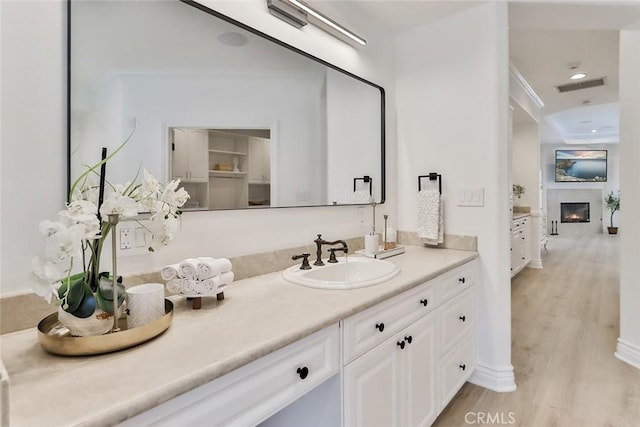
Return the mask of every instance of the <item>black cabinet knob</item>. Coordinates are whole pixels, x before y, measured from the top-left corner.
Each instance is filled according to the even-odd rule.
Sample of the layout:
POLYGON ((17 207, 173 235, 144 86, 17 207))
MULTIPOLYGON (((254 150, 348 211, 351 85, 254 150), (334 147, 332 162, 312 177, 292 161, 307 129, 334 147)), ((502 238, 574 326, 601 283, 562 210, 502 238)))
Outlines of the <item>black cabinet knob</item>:
POLYGON ((374 326, 380 331, 378 332, 383 332, 385 327, 384 323, 380 322, 381 323, 378 323, 374 326))
POLYGON ((420 300, 420 302, 422 305, 426 307, 428 304, 428 299, 425 298, 425 299, 420 300))
POLYGON ((304 380, 308 375, 309 371, 309 369, 305 366, 306 367, 298 368, 296 372, 299 374, 300 379, 304 380))
POLYGON ((467 321, 466 320, 466 316, 464 315, 460 316, 459 315, 459 319, 463 322, 467 321))
POLYGON ((405 341, 398 341, 397 344, 400 348, 400 349, 404 349, 405 347, 405 341))
POLYGON ((459 367, 462 371, 465 371, 466 369, 466 364, 460 364, 459 367))
POLYGON ((405 336, 405 338, 404 338, 407 343, 410 344, 411 344, 413 339, 412 336, 405 336))
POLYGON ((464 284, 466 280, 465 277, 462 277, 458 279, 459 281, 460 282, 464 284))

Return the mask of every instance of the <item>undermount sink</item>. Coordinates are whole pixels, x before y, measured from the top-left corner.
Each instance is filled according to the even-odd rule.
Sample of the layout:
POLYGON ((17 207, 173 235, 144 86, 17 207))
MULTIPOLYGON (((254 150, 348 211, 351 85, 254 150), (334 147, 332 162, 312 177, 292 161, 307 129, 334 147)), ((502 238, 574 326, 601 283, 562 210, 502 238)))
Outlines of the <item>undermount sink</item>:
POLYGON ((323 266, 312 266, 312 270, 301 270, 299 265, 288 268, 283 273, 284 279, 292 283, 305 286, 324 289, 353 289, 380 284, 394 277, 401 272, 399 267, 387 261, 357 256, 346 258, 341 258, 338 263, 327 263, 323 266))

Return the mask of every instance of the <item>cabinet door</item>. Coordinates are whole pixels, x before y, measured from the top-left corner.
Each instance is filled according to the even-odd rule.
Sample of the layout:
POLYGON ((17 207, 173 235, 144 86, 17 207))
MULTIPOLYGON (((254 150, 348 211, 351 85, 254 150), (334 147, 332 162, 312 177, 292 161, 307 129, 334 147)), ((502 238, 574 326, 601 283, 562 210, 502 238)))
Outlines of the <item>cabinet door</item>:
POLYGON ((172 178, 178 178, 184 181, 188 179, 188 153, 189 137, 188 130, 182 129, 173 129, 172 169, 172 178))
POLYGON ((271 154, 270 149, 271 141, 265 139, 263 142, 263 165, 264 183, 270 183, 270 160, 271 154))
POLYGON ((172 177, 181 179, 186 182, 192 181, 201 182, 208 182, 208 134, 206 130, 179 129, 177 128, 173 130, 173 138, 172 177))
POLYGON ((407 328, 401 338, 405 338, 407 345, 402 363, 403 369, 404 389, 406 406, 405 419, 402 423, 403 426, 430 426, 437 416, 436 389, 436 335, 437 331, 435 313, 424 317, 407 328))
POLYGON ((262 139, 258 138, 250 138, 249 143, 249 169, 248 173, 249 177, 249 182, 254 183, 261 183, 263 180, 264 171, 263 168, 263 156, 262 139))
POLYGON ((388 339, 377 347, 358 358, 344 368, 344 425, 351 427, 388 427, 401 426, 401 410, 403 405, 400 397, 401 391, 400 371, 401 365, 399 360, 402 355, 402 351, 393 339, 388 339))
POLYGON ((199 129, 197 130, 190 130, 189 147, 189 159, 188 159, 190 175, 190 180, 195 181, 208 181, 208 131, 204 129, 199 129))

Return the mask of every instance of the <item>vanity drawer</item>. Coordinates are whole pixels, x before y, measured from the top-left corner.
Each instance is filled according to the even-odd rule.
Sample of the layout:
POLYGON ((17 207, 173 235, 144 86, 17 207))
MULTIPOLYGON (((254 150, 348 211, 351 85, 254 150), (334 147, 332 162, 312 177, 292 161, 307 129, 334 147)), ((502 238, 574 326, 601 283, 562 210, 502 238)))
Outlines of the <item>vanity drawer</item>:
POLYGON ((440 386, 440 391, 439 410, 441 410, 448 404, 458 391, 468 379, 474 371, 476 362, 475 349, 475 338, 473 334, 469 334, 460 344, 455 347, 441 359, 439 364, 440 386))
POLYGON ((477 260, 473 260, 443 275, 438 281, 438 293, 439 303, 441 304, 459 293, 475 284, 478 274, 478 265, 477 260))
POLYGON ((453 346, 462 336, 475 329, 476 317, 476 308, 477 304, 475 292, 475 287, 472 287, 448 302, 440 309, 440 348, 443 353, 453 346))
POLYGON ((339 372, 339 328, 336 324, 259 359, 211 382, 201 386, 126 421, 121 425, 128 426, 146 425, 151 424, 161 426, 194 425, 220 426, 235 425, 254 425, 269 417, 313 388, 339 372))
POLYGON ((343 323, 343 337, 344 365, 348 363, 421 317, 435 309, 435 302, 436 290, 434 285, 429 281, 402 294, 346 319, 343 323))

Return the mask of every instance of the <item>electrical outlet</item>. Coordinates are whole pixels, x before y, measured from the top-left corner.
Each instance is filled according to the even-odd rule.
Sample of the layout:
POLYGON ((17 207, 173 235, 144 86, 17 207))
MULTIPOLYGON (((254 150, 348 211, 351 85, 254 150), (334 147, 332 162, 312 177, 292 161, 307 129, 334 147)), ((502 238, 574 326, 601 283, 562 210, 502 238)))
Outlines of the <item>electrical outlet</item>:
POLYGON ((119 233, 119 239, 120 241, 119 246, 120 250, 126 250, 132 248, 131 233, 132 230, 129 228, 120 228, 119 233))
POLYGON ((148 247, 152 237, 146 226, 147 219, 138 219, 136 220, 129 220, 121 221, 117 227, 117 255, 121 257, 136 255, 149 254, 148 247))

